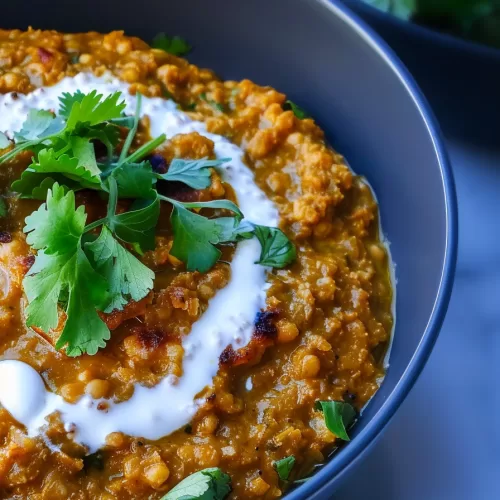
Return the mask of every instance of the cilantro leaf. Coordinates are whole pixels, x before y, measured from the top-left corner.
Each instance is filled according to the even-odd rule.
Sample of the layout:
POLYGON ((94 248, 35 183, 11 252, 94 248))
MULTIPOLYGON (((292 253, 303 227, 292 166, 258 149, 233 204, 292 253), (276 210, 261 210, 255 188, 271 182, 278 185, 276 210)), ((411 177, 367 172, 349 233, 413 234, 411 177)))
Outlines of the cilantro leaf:
POLYGON ((73 104, 77 102, 81 103, 85 96, 86 95, 79 90, 72 94, 68 92, 64 92, 59 98, 60 106, 58 114, 65 119, 69 118, 73 104))
POLYGON ((106 221, 110 229, 122 240, 132 244, 138 244, 142 250, 153 250, 155 243, 154 232, 160 212, 160 201, 156 191, 152 191, 155 195, 153 199, 138 199, 132 205, 130 210, 120 214, 116 214, 116 208, 118 196, 118 187, 117 182, 113 175, 108 178, 109 190, 108 215, 107 213, 106 221))
POLYGON ((91 254, 91 261, 95 264, 94 268, 105 278, 108 284, 111 300, 104 312, 111 312, 116 309, 121 310, 131 300, 139 301, 147 295, 153 287, 154 273, 121 245, 115 239, 107 226, 103 226, 101 233, 95 242, 85 244, 85 250, 91 254))
POLYGON ((156 178, 150 163, 146 161, 136 164, 126 163, 112 170, 111 175, 115 178, 118 185, 119 198, 154 198, 156 194, 153 189, 156 178))
POLYGON ((29 198, 43 201, 46 199, 48 191, 57 182, 65 191, 72 190, 76 192, 81 189, 81 185, 77 182, 70 179, 60 174, 49 174, 36 172, 29 168, 22 173, 21 178, 14 182, 11 187, 13 191, 20 194, 20 198, 29 198))
POLYGON ((176 56, 181 56, 190 52, 193 47, 180 37, 176 36, 170 37, 163 33, 158 33, 154 38, 151 45, 154 48, 163 50, 168 53, 172 54, 176 56))
POLYGON ((185 263, 188 270, 191 271, 197 270, 201 272, 206 272, 216 263, 222 253, 214 245, 219 243, 221 231, 215 220, 211 220, 188 210, 181 204, 177 202, 173 204, 173 210, 171 216, 171 220, 174 236, 173 245, 171 249, 171 254, 185 263))
POLYGON ((213 245, 236 240, 231 231, 227 218, 209 219, 188 210, 190 208, 220 208, 233 211, 236 215, 235 222, 232 227, 235 231, 242 217, 241 211, 235 204, 228 200, 216 200, 208 202, 183 203, 161 196, 159 197, 173 204, 173 210, 171 216, 171 220, 174 236, 174 241, 171 250, 172 255, 185 262, 188 270, 208 271, 219 259, 221 252, 213 245))
POLYGON ((72 191, 65 193, 63 188, 56 183, 48 192, 46 202, 35 212, 27 218, 24 230, 28 234, 27 240, 34 248, 39 249, 35 262, 23 281, 24 289, 29 303, 26 309, 26 321, 28 326, 35 326, 47 332, 58 325, 59 307, 66 312, 66 321, 61 335, 56 344, 57 350, 67 345, 66 352, 70 357, 84 353, 95 354, 99 347, 103 347, 110 334, 109 330, 96 311, 102 310, 109 301, 106 281, 92 267, 81 247, 81 242, 86 216, 82 207, 75 209, 74 195, 72 191))
POLYGON ((38 155, 38 161, 35 161, 22 173, 21 178, 13 182, 11 187, 16 192, 20 193, 23 198, 35 198, 39 199, 40 191, 36 190, 37 196, 34 195, 34 191, 39 187, 41 182, 46 178, 56 179, 61 183, 72 189, 80 189, 85 187, 94 188, 98 187, 100 183, 100 178, 94 174, 94 170, 79 164, 80 160, 65 154, 58 156, 53 149, 42 149, 38 155))
POLYGON ((65 254, 74 250, 79 242, 84 229, 86 217, 83 205, 75 210, 75 197, 74 192, 70 191, 66 194, 64 189, 55 183, 53 187, 47 194, 47 201, 34 212, 26 218, 24 231, 27 235, 27 243, 37 250, 44 249, 46 254, 65 254))
POLYGON ((301 119, 309 118, 309 116, 305 110, 290 100, 286 100, 283 106, 284 111, 285 110, 292 110, 294 114, 297 118, 301 119))
POLYGON ((283 481, 287 481, 294 466, 296 461, 295 457, 292 455, 279 460, 275 461, 273 465, 278 474, 279 478, 283 481))
MULTIPOLYGON (((90 141, 90 137, 85 137, 71 136, 68 141, 74 156, 78 161, 77 166, 85 169, 93 178, 93 182, 99 183, 100 170, 97 165, 94 146, 90 141)), ((42 149, 39 154, 39 158, 43 151, 42 149)))
POLYGON ((15 133, 16 142, 30 141, 39 140, 53 135, 59 133, 64 128, 64 124, 62 120, 49 111, 43 110, 30 109, 27 118, 23 124, 21 130, 17 133, 15 133))
POLYGON ((277 268, 282 268, 293 262, 296 258, 296 250, 293 244, 281 230, 277 228, 255 225, 254 228, 255 234, 261 244, 262 249, 260 257, 257 263, 266 266, 277 268))
POLYGON ((218 468, 209 468, 197 472, 187 477, 165 495, 161 500, 224 500, 231 490, 230 481, 230 477, 218 468))
POLYGON ((66 124, 66 130, 71 131, 75 129, 78 123, 87 124, 91 126, 100 124, 116 118, 120 118, 125 107, 125 102, 117 103, 121 96, 121 92, 116 92, 108 96, 102 101, 102 94, 97 94, 97 90, 94 90, 82 98, 73 102, 66 124))
POLYGON ((0 149, 4 149, 10 146, 10 141, 8 137, 2 132, 0 132, 0 149))
POLYGON ((179 181, 195 189, 201 189, 209 187, 211 174, 210 169, 212 167, 217 167, 231 159, 227 158, 216 160, 210 160, 205 158, 198 160, 188 160, 175 158, 171 163, 166 174, 157 174, 157 177, 167 181, 179 181))
POLYGON ((345 441, 351 441, 347 433, 347 428, 349 428, 353 422, 357 414, 356 409, 348 403, 337 401, 317 401, 315 407, 317 409, 322 411, 324 415, 325 423, 328 429, 339 438, 345 441))

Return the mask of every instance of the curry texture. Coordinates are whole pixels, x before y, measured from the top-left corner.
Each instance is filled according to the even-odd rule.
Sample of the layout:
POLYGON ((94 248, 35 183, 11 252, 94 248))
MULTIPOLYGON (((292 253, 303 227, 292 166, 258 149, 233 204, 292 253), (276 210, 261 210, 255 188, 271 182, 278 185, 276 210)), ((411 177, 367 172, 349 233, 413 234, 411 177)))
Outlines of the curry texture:
MULTIPOLYGON (((130 85, 130 92, 172 98, 195 119, 205 121, 209 131, 225 136, 245 150, 247 164, 254 170, 256 182, 279 209, 282 228, 297 246, 297 261, 290 267, 270 273, 266 310, 258 317, 252 342, 241 351, 224 350, 213 386, 203 392, 206 401, 190 425, 156 442, 113 433, 95 460, 84 459, 86 450, 74 443, 56 415, 49 417, 44 439, 27 437, 24 428, 0 407, 0 498, 59 499, 159 499, 181 480, 197 470, 218 466, 232 477, 232 499, 280 497, 285 487, 273 467, 274 461, 293 454, 297 460, 294 477, 308 474, 315 465, 323 462, 338 443, 313 404, 320 399, 346 400, 360 409, 376 391, 383 374, 382 360, 392 329, 392 295, 387 250, 380 240, 377 206, 369 186, 349 170, 342 157, 325 144, 324 135, 312 119, 300 119, 282 108, 286 97, 274 89, 247 81, 220 81, 211 70, 202 69, 121 32, 74 34, 32 31, 0 31, 0 92, 26 93, 80 72, 112 73, 130 85)), ((69 357, 53 348, 53 339, 24 327, 22 279, 35 260, 22 232, 25 218, 40 202, 18 199, 8 188, 31 159, 28 151, 0 169, 0 184, 10 212, 0 223, 0 359, 21 359, 36 368, 50 388, 72 403, 84 394, 121 401, 130 397, 135 383, 152 386, 167 374, 182 375, 182 339, 206 308, 210 299, 230 280, 230 267, 222 261, 207 273, 185 272, 182 263, 168 253, 173 241, 168 222, 168 207, 163 207, 156 249, 142 258, 157 274, 154 291, 143 301, 129 304, 124 311, 103 317, 113 332, 109 345, 94 356, 69 357)), ((167 159, 213 157, 213 142, 195 133, 171 137, 157 153, 167 159)), ((232 190, 213 172, 211 187, 198 192, 175 185, 167 194, 182 200, 232 198, 232 190)), ((83 191, 77 195, 77 204, 85 204, 90 220, 99 218, 105 209, 97 195, 83 191)), ((137 140, 148 139, 148 121, 143 118, 137 140)), ((225 249, 225 260, 231 260, 231 249, 225 249)))

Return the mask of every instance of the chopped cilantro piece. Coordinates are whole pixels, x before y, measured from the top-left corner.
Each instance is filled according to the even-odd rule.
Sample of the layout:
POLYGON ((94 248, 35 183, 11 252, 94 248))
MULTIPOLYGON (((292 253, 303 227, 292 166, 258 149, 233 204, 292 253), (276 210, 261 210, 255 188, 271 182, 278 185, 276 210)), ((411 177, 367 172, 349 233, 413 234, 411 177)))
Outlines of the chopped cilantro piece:
POLYGON ((309 117, 305 110, 290 100, 287 100, 283 106, 284 111, 285 110, 292 110, 295 116, 301 120, 309 117))
POLYGON ((231 490, 230 481, 230 477, 218 468, 209 468, 197 472, 187 477, 166 494, 161 500, 224 500, 231 490))
POLYGON ((275 461, 273 465, 278 474, 279 478, 283 481, 287 481, 294 466, 296 461, 295 457, 292 455, 279 460, 275 461))
POLYGON ((345 441, 351 441, 347 433, 347 429, 351 426, 357 415, 356 409, 348 403, 337 401, 317 401, 315 408, 322 411, 324 415, 325 423, 328 429, 339 438, 345 441))
POLYGON ((180 56, 184 55, 188 53, 192 50, 192 46, 180 37, 176 36, 171 37, 163 33, 158 33, 154 38, 151 44, 153 48, 164 50, 166 52, 176 56, 180 56))

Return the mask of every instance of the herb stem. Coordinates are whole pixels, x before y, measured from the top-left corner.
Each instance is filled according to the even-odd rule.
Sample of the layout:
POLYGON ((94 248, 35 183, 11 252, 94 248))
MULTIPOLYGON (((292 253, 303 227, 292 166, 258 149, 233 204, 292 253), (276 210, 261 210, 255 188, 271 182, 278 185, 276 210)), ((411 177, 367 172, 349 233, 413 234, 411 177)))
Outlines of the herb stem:
POLYGON ((4 163, 4 162, 8 161, 16 156, 21 152, 25 150, 38 143, 39 141, 33 140, 35 141, 30 141, 25 143, 21 145, 16 146, 10 151, 4 155, 0 157, 0 163, 4 163))
POLYGON ((100 226, 105 223, 108 219, 109 218, 105 217, 95 221, 92 223, 84 227, 84 233, 86 233, 100 226))
POLYGON ((142 99, 142 95, 139 93, 137 93, 136 98, 136 107, 134 117, 134 126, 130 129, 126 139, 119 157, 118 166, 121 166, 124 162, 126 158, 128 151, 135 136, 137 132, 138 127, 141 104, 142 99))
POLYGON ((117 205, 118 197, 118 186, 115 177, 111 175, 108 179, 109 191, 109 195, 107 215, 108 219, 112 218, 115 214, 117 205))
POLYGON ((118 164, 119 167, 123 162, 131 163, 135 163, 155 149, 166 140, 166 136, 167 135, 163 134, 143 145, 139 148, 122 162, 120 161, 118 164))

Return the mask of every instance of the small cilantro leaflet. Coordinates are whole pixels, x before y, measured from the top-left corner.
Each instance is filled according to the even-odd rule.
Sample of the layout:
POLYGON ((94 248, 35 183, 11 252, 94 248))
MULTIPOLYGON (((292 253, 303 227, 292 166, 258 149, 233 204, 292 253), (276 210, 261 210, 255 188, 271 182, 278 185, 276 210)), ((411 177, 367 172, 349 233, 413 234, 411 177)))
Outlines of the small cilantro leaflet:
POLYGON ((116 92, 104 98, 94 90, 79 100, 74 100, 69 114, 67 118, 66 127, 67 132, 75 129, 78 123, 82 123, 91 126, 100 124, 113 119, 120 118, 125 107, 125 102, 117 103, 121 96, 121 92, 116 92))
POLYGON ((106 279, 108 284, 111 300, 104 312, 111 312, 115 310, 120 310, 131 300, 138 301, 145 297, 153 288, 154 273, 122 246, 116 240, 107 226, 103 226, 99 236, 94 242, 85 244, 85 250, 92 255, 90 259, 94 264, 94 268, 106 279))
POLYGON ((176 56, 180 56, 184 55, 188 53, 192 50, 192 46, 180 37, 176 36, 171 37, 163 33, 158 33, 154 38, 151 44, 153 48, 164 50, 166 52, 176 56))
POLYGON ((68 92, 64 92, 59 98, 60 106, 58 114, 65 119, 69 118, 73 104, 77 102, 81 103, 85 96, 86 95, 79 90, 72 94, 68 92))
POLYGON ((356 409, 348 403, 337 401, 317 401, 315 407, 317 409, 322 411, 324 415, 325 423, 328 429, 339 438, 345 441, 350 441, 347 430, 355 420, 357 413, 356 409))
POLYGON ((285 110, 292 110, 292 111, 296 117, 302 120, 302 119, 309 118, 309 116, 305 110, 290 100, 286 100, 283 106, 284 111, 285 110))
POLYGON ((295 457, 292 455, 279 460, 275 461, 273 465, 278 474, 279 478, 283 481, 287 481, 294 466, 296 461, 295 457))
POLYGON ((176 158, 171 162, 167 173, 163 174, 157 174, 157 177, 167 181, 179 181, 195 189, 203 189, 209 187, 211 182, 211 176, 210 167, 217 167, 230 160, 229 158, 225 158, 216 160, 210 160, 205 158, 198 160, 189 160, 176 158))
POLYGON ((209 468, 197 472, 187 477, 165 495, 161 500, 224 500, 231 490, 231 481, 230 477, 218 468, 209 468))
POLYGON ((255 225, 254 228, 255 234, 261 244, 262 248, 260 257, 258 263, 262 265, 277 268, 282 268, 293 262, 296 258, 296 250, 294 245, 280 229, 271 227, 255 225))
POLYGON ((46 254, 65 254, 69 252, 74 252, 83 233, 86 217, 83 205, 75 210, 75 194, 71 191, 66 193, 61 186, 56 183, 48 193, 46 203, 42 204, 38 209, 26 218, 24 230, 27 235, 27 243, 37 250, 44 249, 46 254))

